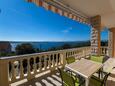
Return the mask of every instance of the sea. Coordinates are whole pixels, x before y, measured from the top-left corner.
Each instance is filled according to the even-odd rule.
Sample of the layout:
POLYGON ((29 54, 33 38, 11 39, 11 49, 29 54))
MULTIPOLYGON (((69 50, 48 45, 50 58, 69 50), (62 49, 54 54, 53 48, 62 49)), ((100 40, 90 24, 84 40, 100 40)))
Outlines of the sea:
POLYGON ((86 42, 88 41, 76 41, 78 42, 75 41, 73 42, 10 42, 10 43, 12 47, 12 51, 15 51, 15 49, 17 45, 21 45, 23 43, 28 43, 32 44, 34 48, 38 48, 44 50, 51 49, 49 48, 55 47, 59 47, 65 44, 74 45, 86 42))

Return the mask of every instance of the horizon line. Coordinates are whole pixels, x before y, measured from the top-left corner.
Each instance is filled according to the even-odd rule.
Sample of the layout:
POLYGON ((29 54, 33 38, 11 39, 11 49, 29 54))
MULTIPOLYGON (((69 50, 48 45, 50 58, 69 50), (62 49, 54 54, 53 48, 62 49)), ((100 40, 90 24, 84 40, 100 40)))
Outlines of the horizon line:
MULTIPOLYGON (((11 41, 5 41, 7 40, 4 41, 0 40, 0 42, 80 42, 89 41, 91 40, 85 40, 73 41, 20 41, 22 40, 18 41, 13 41, 15 40, 11 41)), ((100 40, 103 41, 109 41, 107 40, 100 40)))

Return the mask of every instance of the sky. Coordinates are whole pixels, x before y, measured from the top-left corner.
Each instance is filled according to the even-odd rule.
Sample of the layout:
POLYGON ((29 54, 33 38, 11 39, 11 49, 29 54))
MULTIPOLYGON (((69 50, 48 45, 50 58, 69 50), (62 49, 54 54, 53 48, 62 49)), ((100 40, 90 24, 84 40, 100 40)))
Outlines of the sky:
MULTIPOLYGON (((35 4, 26 2, 26 0, 0 0, 0 11, 1 9, 0 16, 0 41, 81 41, 90 40, 90 37, 91 27, 87 25, 74 21, 68 18, 52 12, 50 11, 48 11, 41 7, 36 6, 35 4)), ((102 34, 101 38, 104 40, 106 40, 108 35, 107 31, 104 31, 102 34)))

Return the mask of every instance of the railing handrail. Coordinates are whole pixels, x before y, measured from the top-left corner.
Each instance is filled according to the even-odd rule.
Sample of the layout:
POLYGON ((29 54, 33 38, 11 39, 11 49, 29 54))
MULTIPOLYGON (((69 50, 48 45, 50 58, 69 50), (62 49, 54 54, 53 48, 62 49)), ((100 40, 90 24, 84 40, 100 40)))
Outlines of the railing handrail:
POLYGON ((10 59, 21 58, 29 56, 33 56, 38 55, 47 54, 54 53, 65 52, 77 50, 87 48, 91 48, 91 46, 87 46, 89 47, 81 47, 77 48, 65 49, 61 50, 49 51, 37 53, 29 54, 19 55, 13 56, 1 57, 0 58, 2 60, 6 60, 10 59))
POLYGON ((101 48, 108 48, 108 46, 101 46, 101 48))

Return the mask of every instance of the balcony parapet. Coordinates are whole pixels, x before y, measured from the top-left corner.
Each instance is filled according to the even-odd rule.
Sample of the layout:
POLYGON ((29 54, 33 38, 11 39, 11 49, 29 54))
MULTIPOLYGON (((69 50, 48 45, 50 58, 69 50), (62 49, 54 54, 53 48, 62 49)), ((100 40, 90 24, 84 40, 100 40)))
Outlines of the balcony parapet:
POLYGON ((106 46, 102 46, 100 50, 102 56, 103 55, 109 55, 108 52, 108 47, 106 46))
POLYGON ((81 58, 86 56, 90 54, 91 54, 91 48, 89 47, 83 47, 81 48, 77 48, 61 50, 53 51, 38 53, 31 54, 21 55, 6 57, 1 57, 0 60, 0 86, 10 86, 10 84, 21 80, 26 79, 30 80, 36 77, 34 76, 36 75, 49 70, 52 71, 53 71, 59 67, 65 66, 66 62, 66 58, 68 57, 75 56, 81 58))

